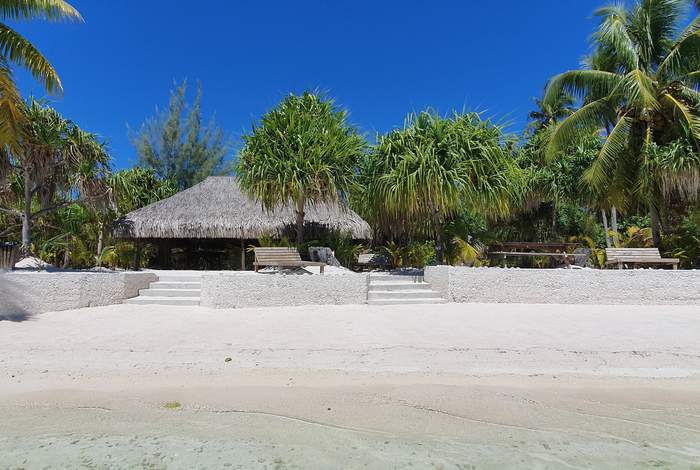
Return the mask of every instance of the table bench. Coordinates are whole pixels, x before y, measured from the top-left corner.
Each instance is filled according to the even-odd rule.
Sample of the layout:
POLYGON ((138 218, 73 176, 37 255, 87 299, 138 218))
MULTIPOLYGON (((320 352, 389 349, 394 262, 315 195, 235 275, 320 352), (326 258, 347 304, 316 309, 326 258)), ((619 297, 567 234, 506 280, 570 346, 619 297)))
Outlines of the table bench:
POLYGON ((508 257, 547 257, 561 260, 568 269, 571 265, 571 261, 575 259, 575 255, 567 251, 576 247, 576 243, 545 242, 543 243, 537 242, 506 242, 494 245, 493 248, 498 248, 498 250, 489 249, 488 255, 498 257, 503 260, 504 266, 508 257))

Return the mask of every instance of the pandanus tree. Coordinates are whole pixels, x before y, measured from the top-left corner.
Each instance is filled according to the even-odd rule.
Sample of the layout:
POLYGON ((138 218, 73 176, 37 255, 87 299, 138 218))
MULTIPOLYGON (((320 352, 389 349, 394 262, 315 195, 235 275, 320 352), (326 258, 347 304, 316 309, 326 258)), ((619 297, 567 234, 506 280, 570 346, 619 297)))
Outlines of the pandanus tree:
POLYGON ((240 154, 237 169, 237 178, 242 189, 270 210, 281 204, 292 204, 296 212, 296 244, 303 244, 303 229, 306 205, 324 202, 338 202, 350 189, 358 162, 365 149, 366 141, 348 122, 347 112, 337 107, 334 102, 311 92, 305 92, 301 96, 289 95, 275 108, 263 116, 259 125, 254 125, 252 132, 244 138, 244 146, 240 154))
POLYGON ((23 36, 6 24, 6 20, 17 21, 36 19, 51 21, 71 20, 82 21, 79 12, 68 3, 62 0, 3 0, 0 4, 0 146, 10 145, 15 153, 19 151, 21 133, 24 128, 23 103, 12 76, 11 63, 27 69, 38 81, 42 83, 48 92, 62 92, 61 81, 56 71, 46 58, 23 36))
POLYGON ((77 202, 83 202, 97 208, 102 207, 109 199, 110 192, 105 182, 110 157, 95 135, 81 129, 71 121, 65 119, 54 109, 33 101, 23 111, 26 120, 22 130, 21 152, 15 153, 7 146, 0 153, 0 168, 4 169, 0 176, 0 211, 21 221, 22 252, 27 255, 30 251, 32 223, 39 217, 77 202), (14 182, 19 194, 7 188, 14 182))
POLYGON ((552 103, 565 91, 583 100, 583 106, 559 124, 553 132, 547 154, 554 156, 582 133, 597 128, 604 142, 597 156, 584 176, 584 182, 603 200, 613 193, 618 204, 629 206, 643 205, 650 211, 655 244, 660 245, 659 211, 665 195, 672 193, 684 197, 697 197, 700 158, 687 158, 688 152, 659 152, 655 150, 679 142, 689 145, 697 156, 700 150, 700 16, 695 18, 683 30, 680 24, 691 2, 687 0, 638 0, 629 10, 617 4, 600 9, 595 14, 601 18, 600 26, 594 35, 594 68, 568 71, 551 79, 545 94, 544 103, 552 103))
POLYGON ((357 197, 356 208, 373 222, 383 227, 386 232, 431 235, 435 237, 437 261, 444 262, 445 242, 444 237, 445 225, 457 215, 466 210, 474 210, 494 217, 506 215, 521 193, 522 187, 521 174, 511 155, 504 149, 502 129, 487 120, 483 120, 478 113, 456 114, 446 119, 430 112, 408 116, 403 129, 393 131, 379 138, 376 146, 362 165, 358 181, 363 190, 357 197))

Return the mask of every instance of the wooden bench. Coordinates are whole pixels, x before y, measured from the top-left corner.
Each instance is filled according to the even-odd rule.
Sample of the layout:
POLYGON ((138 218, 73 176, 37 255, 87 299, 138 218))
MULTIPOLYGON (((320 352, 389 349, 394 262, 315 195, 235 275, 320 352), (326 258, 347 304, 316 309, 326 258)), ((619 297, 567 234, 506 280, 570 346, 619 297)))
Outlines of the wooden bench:
POLYGON ((673 269, 677 269, 680 260, 676 258, 662 258, 658 248, 606 248, 606 265, 617 265, 618 269, 623 269, 625 265, 631 266, 644 265, 671 265, 673 269))
POLYGON ((355 268, 360 270, 368 268, 386 268, 391 267, 386 255, 377 253, 364 253, 358 255, 357 261, 355 263, 355 268))
POLYGON ((319 266, 321 275, 327 263, 307 261, 302 260, 298 251, 296 248, 280 247, 254 247, 255 260, 253 264, 256 273, 261 266, 268 266, 277 267, 278 269, 287 268, 311 266, 319 266))
POLYGON ((564 264, 567 268, 571 266, 571 261, 575 260, 575 256, 566 251, 575 248, 576 244, 572 243, 568 243, 550 242, 546 243, 534 242, 505 242, 494 245, 492 248, 498 248, 498 251, 489 250, 488 256, 493 256, 501 258, 505 264, 508 257, 548 257, 557 259, 561 259, 564 264))

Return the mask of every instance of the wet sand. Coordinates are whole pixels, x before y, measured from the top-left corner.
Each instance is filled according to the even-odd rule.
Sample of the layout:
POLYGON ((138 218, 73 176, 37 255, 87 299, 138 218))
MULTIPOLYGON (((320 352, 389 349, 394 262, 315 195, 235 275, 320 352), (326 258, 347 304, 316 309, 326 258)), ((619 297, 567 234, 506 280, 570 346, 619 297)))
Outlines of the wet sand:
POLYGON ((700 307, 636 306, 480 305, 450 304, 437 306, 387 307, 353 306, 220 310, 135 306, 115 306, 45 314, 19 322, 0 321, 0 468, 378 468, 472 469, 483 468, 700 468, 700 307))

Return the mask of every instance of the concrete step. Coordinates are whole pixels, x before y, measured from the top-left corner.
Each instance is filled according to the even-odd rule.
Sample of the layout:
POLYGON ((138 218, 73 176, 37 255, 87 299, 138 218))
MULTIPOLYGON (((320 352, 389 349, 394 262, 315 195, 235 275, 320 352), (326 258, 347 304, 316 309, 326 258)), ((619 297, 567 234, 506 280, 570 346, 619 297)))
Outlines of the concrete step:
POLYGON ((201 289, 201 282, 185 281, 157 281, 150 284, 150 288, 165 289, 201 289))
POLYGON ((201 289, 170 289, 154 288, 152 287, 147 289, 142 289, 138 292, 140 296, 155 297, 200 297, 201 289))
POLYGON ((369 289, 371 291, 377 290, 394 291, 417 290, 430 290, 431 288, 430 284, 426 283, 414 283, 410 282, 408 283, 386 282, 370 282, 369 289))
POLYGON ((161 282, 197 282, 197 283, 201 282, 201 275, 181 274, 158 274, 158 281, 161 282))
POLYGON ((422 276, 409 276, 387 275, 382 275, 376 276, 370 275, 370 283, 380 282, 383 283, 422 283, 423 281, 422 276))
POLYGON ((438 298, 409 298, 405 299, 371 299, 366 302, 370 305, 402 305, 425 304, 440 304, 447 303, 446 299, 438 298))
POLYGON ((124 301, 124 303, 142 305, 163 305, 186 306, 198 306, 200 303, 200 297, 166 297, 144 296, 138 296, 140 297, 131 298, 124 301))
POLYGON ((394 291, 370 290, 368 294, 368 300, 382 300, 405 299, 428 299, 426 298, 438 299, 442 298, 440 293, 427 289, 429 290, 410 290, 394 291))

